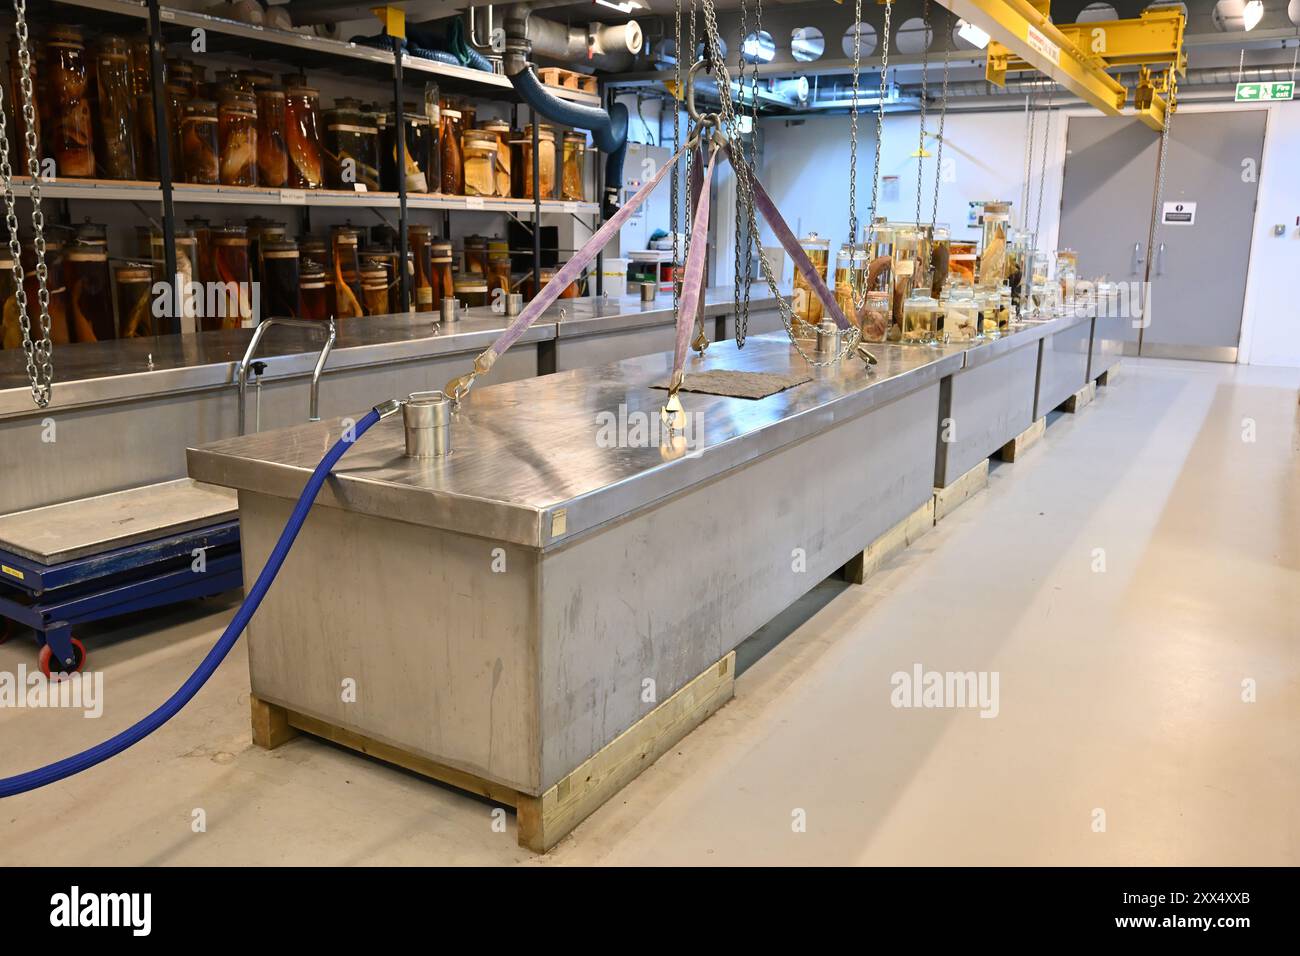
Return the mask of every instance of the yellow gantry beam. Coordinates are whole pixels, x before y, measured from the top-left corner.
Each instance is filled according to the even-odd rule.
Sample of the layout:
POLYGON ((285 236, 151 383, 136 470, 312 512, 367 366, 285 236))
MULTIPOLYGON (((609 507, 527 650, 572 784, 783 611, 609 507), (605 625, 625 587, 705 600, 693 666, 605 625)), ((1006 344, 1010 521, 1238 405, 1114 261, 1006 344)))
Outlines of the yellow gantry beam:
POLYGON ((1182 47, 1185 19, 1180 10, 1151 11, 1134 20, 1078 24, 1059 27, 1048 18, 1049 0, 941 0, 952 12, 990 35, 985 76, 992 82, 1003 86, 1007 72, 1037 70, 1107 115, 1122 115, 1128 100, 1128 90, 1105 70, 1116 65, 1168 65, 1167 80, 1162 84, 1151 83, 1140 91, 1136 116, 1153 129, 1162 129, 1167 103, 1166 95, 1173 85, 1174 75, 1185 71, 1186 59, 1182 47))

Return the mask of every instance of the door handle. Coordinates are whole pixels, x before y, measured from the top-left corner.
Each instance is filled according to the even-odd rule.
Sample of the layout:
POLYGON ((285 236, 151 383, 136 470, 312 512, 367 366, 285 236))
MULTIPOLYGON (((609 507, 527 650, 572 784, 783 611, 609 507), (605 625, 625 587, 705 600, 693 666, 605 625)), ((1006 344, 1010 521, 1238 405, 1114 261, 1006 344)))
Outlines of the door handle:
POLYGON ((1164 275, 1163 274, 1165 255, 1165 243, 1161 242, 1158 248, 1156 260, 1156 276, 1164 275))
POLYGON ((1132 253, 1131 260, 1131 275, 1137 275, 1140 267, 1144 261, 1141 251, 1141 242, 1135 242, 1132 253))

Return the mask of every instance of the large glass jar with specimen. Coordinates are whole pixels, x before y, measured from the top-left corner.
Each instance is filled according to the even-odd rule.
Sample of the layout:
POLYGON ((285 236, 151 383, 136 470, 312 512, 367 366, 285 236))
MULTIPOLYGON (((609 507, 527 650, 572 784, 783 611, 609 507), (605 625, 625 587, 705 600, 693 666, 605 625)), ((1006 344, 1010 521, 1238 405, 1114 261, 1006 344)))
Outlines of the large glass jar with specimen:
POLYGON ((229 224, 223 227, 211 229, 210 244, 215 275, 215 294, 205 297, 202 325, 205 330, 240 327, 253 322, 251 294, 251 273, 247 232, 245 226, 229 224))
POLYGON ((75 342, 89 342, 110 340, 117 337, 113 311, 110 273, 106 246, 75 242, 67 248, 65 256, 65 276, 69 290, 68 299, 70 331, 75 342))
POLYGON ((408 225, 408 247, 413 265, 413 298, 416 311, 423 312, 434 311, 437 307, 433 290, 431 231, 429 225, 408 225))
POLYGON ((95 45, 95 68, 98 108, 100 149, 97 154, 97 169, 101 178, 133 180, 137 177, 135 128, 132 115, 133 105, 130 53, 127 42, 122 36, 102 35, 95 45))
MULTIPOLYGON (((15 174, 28 176, 30 155, 27 142, 27 127, 23 105, 21 61, 16 36, 11 36, 9 43, 9 81, 6 106, 13 112, 17 142, 16 151, 17 166, 13 169, 15 174)), ((38 146, 38 156, 47 155, 39 149, 42 139, 42 114, 48 110, 48 103, 44 104, 38 92, 38 78, 36 72, 36 59, 34 51, 29 50, 29 67, 28 78, 31 86, 34 109, 32 131, 38 146)), ((11 164, 16 156, 11 153, 11 164)))
POLYGON ((489 120, 484 122, 482 128, 495 134, 498 141, 496 159, 496 176, 495 195, 502 197, 509 197, 513 195, 512 170, 512 152, 511 141, 518 138, 512 132, 509 124, 503 120, 489 120))
POLYGON ((1009 275, 1010 202, 985 202, 981 225, 982 238, 978 268, 978 285, 983 288, 996 290, 1009 275))
POLYGON ((126 339, 153 335, 152 295, 153 277, 153 267, 147 263, 131 262, 115 267, 114 280, 120 320, 120 337, 126 339))
POLYGON ((567 201, 585 202, 585 164, 587 145, 585 133, 571 130, 564 133, 562 139, 562 158, 561 199, 567 201))
POLYGON ((262 85, 256 94, 258 129, 257 148, 258 183, 262 186, 277 188, 286 185, 288 177, 288 152, 286 143, 287 111, 286 95, 283 90, 270 85, 262 85))
POLYGON ((46 48, 55 123, 51 133, 51 141, 56 167, 56 175, 62 177, 94 177, 96 168, 91 103, 90 76, 83 35, 78 27, 58 26, 50 29, 47 35, 46 48))
POLYGON ((439 239, 431 244, 431 275, 432 299, 435 309, 440 308, 441 298, 454 296, 453 248, 451 242, 439 239))
POLYGON ((471 196, 494 196, 496 192, 496 170, 499 141, 497 135, 491 131, 479 129, 464 130, 462 148, 464 175, 464 194, 471 196))
POLYGON ((320 321, 325 321, 333 317, 330 292, 331 284, 328 278, 325 265, 315 260, 308 259, 302 260, 299 285, 302 318, 320 321))
MULTIPOLYGON (((554 197, 556 177, 556 155, 554 131, 550 127, 540 126, 538 133, 538 167, 539 189, 538 194, 541 199, 550 199, 554 197)), ((529 199, 534 198, 533 187, 533 153, 532 126, 528 125, 523 132, 521 150, 521 197, 529 199)))
POLYGON ((350 226, 333 227, 331 239, 336 318, 340 319, 361 316, 364 312, 361 295, 360 268, 358 245, 358 232, 350 226))
POLYGON ((905 299, 902 338, 903 343, 933 345, 938 344, 941 339, 942 313, 939 301, 925 294, 924 290, 916 289, 905 299))
POLYGON ((374 115, 363 110, 359 101, 353 98, 344 98, 336 101, 335 106, 324 113, 324 148, 326 156, 327 182, 329 188, 351 190, 363 184, 367 190, 378 190, 380 186, 378 165, 379 161, 378 127, 374 115))
POLYGON ((220 181, 222 185, 239 186, 256 186, 258 181, 257 174, 258 137, 256 100, 252 94, 229 87, 223 93, 219 109, 220 181))
POLYGON ((852 246, 846 243, 842 245, 837 255, 834 290, 837 304, 848 320, 857 324, 857 303, 864 298, 866 291, 868 256, 867 250, 862 246, 852 246))
POLYGON ((324 186, 319 114, 319 91, 305 83, 304 79, 294 74, 285 78, 286 144, 289 159, 286 182, 289 187, 299 189, 315 189, 324 186))
POLYGON ((461 195, 464 191, 464 177, 460 111, 444 109, 441 112, 440 150, 441 182, 441 192, 450 195, 461 195))
POLYGON ((213 101, 194 99, 185 104, 181 130, 181 135, 184 182, 213 185, 220 183, 220 157, 219 120, 217 106, 213 101))
MULTIPOLYGON (((815 335, 815 326, 821 322, 824 310, 822 302, 801 270, 796 267, 794 271, 792 307, 795 332, 802 337, 811 337, 815 335)), ((800 241, 800 245, 820 278, 826 282, 829 264, 829 240, 821 238, 816 233, 812 233, 800 241)))
POLYGON ((297 242, 291 239, 263 239, 260 252, 262 263, 263 315, 270 317, 297 317, 301 314, 300 295, 300 254, 297 242))

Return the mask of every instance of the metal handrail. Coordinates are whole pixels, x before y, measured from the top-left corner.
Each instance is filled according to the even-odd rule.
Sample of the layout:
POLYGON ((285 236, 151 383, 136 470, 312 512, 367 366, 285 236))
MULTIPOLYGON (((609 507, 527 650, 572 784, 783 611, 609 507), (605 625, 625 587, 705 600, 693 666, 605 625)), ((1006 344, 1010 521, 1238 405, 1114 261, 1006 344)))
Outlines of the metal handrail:
MULTIPOLYGON (((281 325, 312 329, 325 328, 320 321, 289 318, 272 317, 264 320, 258 325, 237 369, 239 436, 246 435, 246 396, 248 371, 252 363, 252 359, 264 334, 272 325, 281 325)), ((313 369, 309 405, 309 422, 319 422, 319 383, 322 372, 336 339, 336 327, 334 319, 330 319, 327 328, 327 338, 313 369)))

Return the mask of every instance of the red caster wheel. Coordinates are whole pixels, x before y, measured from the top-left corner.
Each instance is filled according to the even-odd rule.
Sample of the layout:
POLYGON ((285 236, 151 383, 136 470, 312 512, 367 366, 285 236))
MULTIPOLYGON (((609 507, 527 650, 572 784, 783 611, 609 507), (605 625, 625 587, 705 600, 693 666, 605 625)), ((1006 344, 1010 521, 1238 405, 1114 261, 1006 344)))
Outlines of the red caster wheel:
MULTIPOLYGON (((61 669, 51 675, 52 651, 48 643, 41 647, 38 659, 38 665, 42 673, 48 678, 58 681, 65 672, 61 669)), ((77 638, 71 637, 71 642, 76 659, 76 663, 73 672, 82 672, 86 661, 86 651, 83 644, 77 638)))

